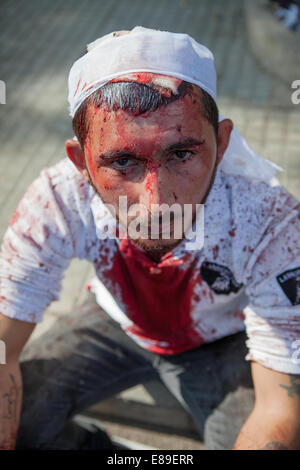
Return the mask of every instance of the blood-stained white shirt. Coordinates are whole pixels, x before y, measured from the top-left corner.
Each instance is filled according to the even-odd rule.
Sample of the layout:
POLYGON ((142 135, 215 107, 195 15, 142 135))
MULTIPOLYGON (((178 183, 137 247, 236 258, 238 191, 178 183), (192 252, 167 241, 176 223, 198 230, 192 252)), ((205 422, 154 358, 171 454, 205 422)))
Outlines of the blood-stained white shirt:
POLYGON ((240 176, 229 175, 219 170, 205 205, 204 218, 204 245, 202 249, 189 250, 185 239, 171 252, 166 254, 158 264, 150 260, 142 249, 129 240, 107 237, 106 229, 113 216, 108 211, 99 197, 66 157, 53 167, 43 169, 38 177, 28 188, 11 219, 3 240, 0 258, 0 312, 9 317, 30 322, 40 322, 46 307, 54 300, 58 299, 64 272, 73 258, 86 259, 93 263, 96 273, 89 286, 99 303, 140 346, 160 354, 176 354, 246 329, 248 352, 245 360, 254 360, 269 368, 287 373, 300 373, 300 313, 300 203, 281 186, 270 186, 263 182, 254 182, 240 176))

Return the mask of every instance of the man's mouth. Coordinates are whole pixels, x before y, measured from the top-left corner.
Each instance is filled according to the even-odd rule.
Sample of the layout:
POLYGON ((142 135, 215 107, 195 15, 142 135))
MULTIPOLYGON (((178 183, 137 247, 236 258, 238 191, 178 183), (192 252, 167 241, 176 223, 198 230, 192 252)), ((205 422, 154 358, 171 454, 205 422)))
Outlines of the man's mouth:
POLYGON ((151 221, 145 222, 142 226, 141 234, 146 235, 150 239, 157 237, 162 238, 168 239, 173 238, 173 234, 180 234, 180 238, 182 238, 183 227, 183 223, 181 218, 177 218, 170 221, 157 221, 155 222, 151 221))

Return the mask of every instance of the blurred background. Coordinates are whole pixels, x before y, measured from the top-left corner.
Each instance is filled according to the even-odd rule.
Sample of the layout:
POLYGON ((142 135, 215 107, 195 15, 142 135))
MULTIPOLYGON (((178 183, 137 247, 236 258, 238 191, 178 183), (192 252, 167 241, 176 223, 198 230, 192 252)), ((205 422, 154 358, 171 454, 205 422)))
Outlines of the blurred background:
MULTIPOLYGON (((0 242, 19 200, 27 187, 45 166, 50 166, 65 157, 64 141, 73 136, 67 101, 67 78, 72 63, 86 51, 86 44, 105 34, 115 30, 130 29, 137 25, 157 29, 188 33, 213 51, 218 75, 218 105, 221 113, 232 120, 251 145, 262 155, 280 165, 285 171, 278 175, 281 182, 300 200, 299 128, 300 106, 292 103, 292 82, 300 78, 300 56, 299 11, 292 8, 294 16, 285 13, 292 3, 296 7, 300 2, 276 2, 264 0, 93 0, 1 0, 0 11, 0 79, 6 83, 6 104, 0 104, 0 242)), ((52 304, 45 313, 45 321, 34 330, 32 340, 49 328, 59 315, 70 311, 83 300, 85 293, 83 286, 92 273, 92 268, 82 261, 74 260, 66 275, 60 300, 52 304)))

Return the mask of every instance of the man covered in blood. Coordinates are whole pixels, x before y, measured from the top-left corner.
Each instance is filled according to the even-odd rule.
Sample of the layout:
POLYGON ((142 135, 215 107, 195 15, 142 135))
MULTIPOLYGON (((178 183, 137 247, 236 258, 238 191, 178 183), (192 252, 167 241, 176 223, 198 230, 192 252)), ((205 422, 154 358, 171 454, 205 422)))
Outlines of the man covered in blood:
MULTIPOLYGON (((299 364, 292 360, 299 329, 299 202, 282 187, 274 187, 265 180, 252 181, 248 176, 222 171, 219 167, 230 144, 234 128, 230 118, 219 121, 213 82, 206 87, 165 74, 140 70, 115 76, 82 100, 73 117, 73 126, 77 139, 68 139, 65 146, 68 158, 43 171, 28 189, 11 220, 3 241, 0 259, 0 337, 7 346, 7 364, 1 365, 0 428, 0 447, 7 449, 106 449, 115 447, 99 426, 74 415, 120 391, 151 379, 161 381, 190 414, 207 449, 300 449, 299 407, 299 364), (20 361, 21 351, 46 307, 58 295, 63 272, 75 257, 91 261, 97 275, 90 285, 97 302, 89 299, 74 312, 57 320, 52 328, 26 349, 20 361), (189 226, 197 219, 197 205, 205 204, 205 243, 201 250, 188 251, 184 234, 179 238, 175 236, 176 214, 171 221, 170 237, 165 237, 165 225, 159 207, 171 207, 192 206, 189 226), (120 225, 127 226, 136 216, 120 210, 119 199, 125 195, 130 209, 134 204, 143 207, 141 224, 145 229, 154 223, 155 238, 141 232, 135 239, 102 239, 103 208, 107 206, 120 225)), ((200 63, 210 66, 212 60, 208 51, 185 36, 178 39, 198 50, 200 63)), ((90 86, 79 78, 73 96, 90 86)), ((153 30, 137 27, 137 34, 162 34, 153 30)), ((114 32, 114 41, 128 32, 114 32)), ((105 48, 107 38, 100 38, 105 48)))

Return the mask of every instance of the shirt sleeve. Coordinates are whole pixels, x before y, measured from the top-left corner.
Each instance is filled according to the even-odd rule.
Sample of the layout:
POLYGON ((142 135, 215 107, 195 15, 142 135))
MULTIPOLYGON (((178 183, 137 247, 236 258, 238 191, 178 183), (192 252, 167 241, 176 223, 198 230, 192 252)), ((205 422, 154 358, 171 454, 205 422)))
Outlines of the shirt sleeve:
POLYGON ((245 360, 254 360, 271 369, 285 373, 300 374, 300 235, 300 203, 282 187, 271 188, 274 198, 274 203, 266 219, 267 221, 258 243, 247 263, 244 282, 246 286, 245 290, 249 300, 249 304, 244 311, 246 330, 248 338, 247 343, 249 350, 245 360))
POLYGON ((8 317, 34 323, 41 321, 44 310, 54 300, 58 300, 64 271, 68 266, 74 254, 74 246, 70 229, 68 222, 64 214, 62 205, 54 190, 47 169, 43 169, 39 176, 28 188, 25 194, 19 203, 16 211, 12 217, 3 239, 0 255, 0 312, 8 317))

